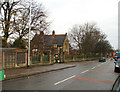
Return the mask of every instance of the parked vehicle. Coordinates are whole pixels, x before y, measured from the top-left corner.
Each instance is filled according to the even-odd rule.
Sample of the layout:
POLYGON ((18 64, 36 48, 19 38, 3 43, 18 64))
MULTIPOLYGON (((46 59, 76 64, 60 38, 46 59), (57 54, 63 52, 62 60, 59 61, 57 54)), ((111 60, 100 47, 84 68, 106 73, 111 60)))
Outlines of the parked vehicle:
POLYGON ((100 57, 99 60, 99 62, 106 62, 106 58, 104 57, 100 57))
POLYGON ((120 92, 120 74, 114 83, 111 91, 112 92, 120 92))
POLYGON ((113 55, 113 59, 116 60, 120 58, 120 52, 116 52, 115 55, 114 57, 113 55))
POLYGON ((115 61, 117 62, 114 62, 115 64, 114 72, 120 72, 120 58, 115 61))

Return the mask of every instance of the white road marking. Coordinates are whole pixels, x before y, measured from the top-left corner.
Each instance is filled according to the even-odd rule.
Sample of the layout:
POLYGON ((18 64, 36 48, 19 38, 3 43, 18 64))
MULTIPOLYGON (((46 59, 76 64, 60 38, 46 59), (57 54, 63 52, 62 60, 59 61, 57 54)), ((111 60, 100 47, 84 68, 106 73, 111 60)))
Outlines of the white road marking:
POLYGON ((60 83, 64 82, 76 76, 77 75, 74 75, 70 77, 58 82, 54 83, 54 85, 56 85, 60 83))
POLYGON ((102 63, 96 66, 100 66, 105 63, 102 63))
POLYGON ((96 66, 92 68, 90 69, 95 69, 96 67, 96 66))
POLYGON ((104 64, 108 62, 103 62, 105 63, 101 63, 104 64))
POLYGON ((90 70, 86 70, 80 73, 80 74, 84 73, 89 71, 90 70))
POLYGON ((103 62, 105 63, 102 63, 90 69, 95 69, 95 68, 100 66, 108 62, 103 62))
MULTIPOLYGON (((77 75, 74 75, 70 77, 60 81, 53 84, 55 85, 59 84, 68 80, 71 79, 77 75)), ((102 66, 100 65, 104 64, 108 62, 105 62, 100 64, 96 66, 95 66, 92 68, 91 69, 95 69, 97 67, 102 66)), ((89 69, 87 70, 86 70, 80 73, 81 74, 89 71, 89 69)), ((87 61, 87 63, 88 63, 88 62, 87 61)))

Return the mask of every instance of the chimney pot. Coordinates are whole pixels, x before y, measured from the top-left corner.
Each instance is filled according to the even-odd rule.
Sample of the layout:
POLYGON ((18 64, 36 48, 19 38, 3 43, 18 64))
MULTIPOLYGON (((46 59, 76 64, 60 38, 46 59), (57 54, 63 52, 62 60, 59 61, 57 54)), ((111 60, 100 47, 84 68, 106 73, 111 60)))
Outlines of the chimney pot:
POLYGON ((55 36, 55 31, 53 29, 52 35, 55 36))

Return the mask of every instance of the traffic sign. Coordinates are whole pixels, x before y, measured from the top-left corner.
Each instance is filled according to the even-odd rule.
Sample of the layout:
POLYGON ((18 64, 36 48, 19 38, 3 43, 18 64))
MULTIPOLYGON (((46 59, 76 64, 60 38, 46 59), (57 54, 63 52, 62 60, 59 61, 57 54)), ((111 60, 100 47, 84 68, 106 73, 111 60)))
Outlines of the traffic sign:
POLYGON ((4 80, 4 70, 0 70, 0 81, 4 80))

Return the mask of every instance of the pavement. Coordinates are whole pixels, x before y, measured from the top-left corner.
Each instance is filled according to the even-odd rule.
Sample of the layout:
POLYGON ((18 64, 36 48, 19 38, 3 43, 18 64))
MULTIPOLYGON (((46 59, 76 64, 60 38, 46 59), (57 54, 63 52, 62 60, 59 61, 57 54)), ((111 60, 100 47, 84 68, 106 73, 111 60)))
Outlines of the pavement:
POLYGON ((43 73, 53 71, 59 70, 67 68, 75 67, 76 65, 75 64, 65 63, 57 63, 55 64, 49 65, 39 66, 41 65, 37 66, 31 66, 27 68, 23 68, 9 69, 5 69, 5 78, 4 82, 6 80, 18 78, 22 77, 26 77, 32 75, 43 73))

